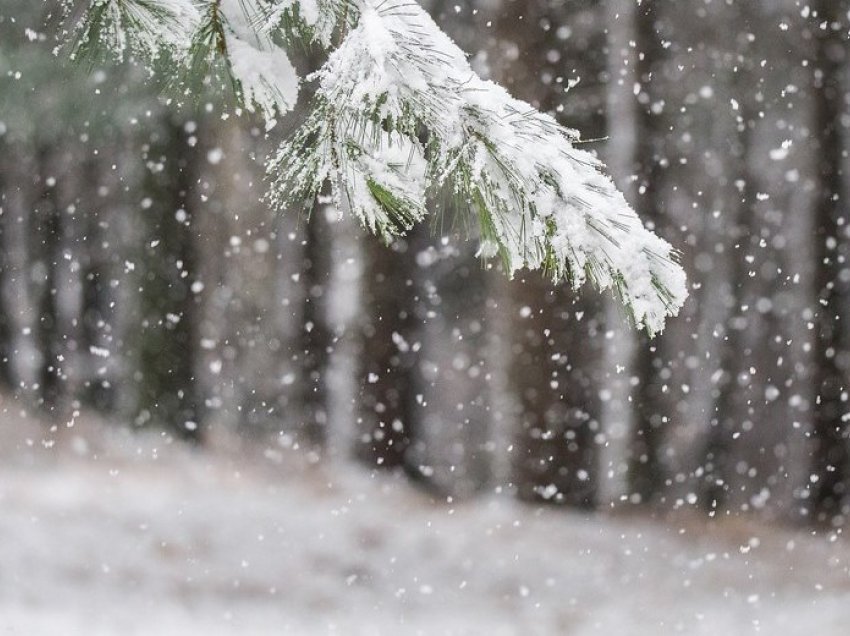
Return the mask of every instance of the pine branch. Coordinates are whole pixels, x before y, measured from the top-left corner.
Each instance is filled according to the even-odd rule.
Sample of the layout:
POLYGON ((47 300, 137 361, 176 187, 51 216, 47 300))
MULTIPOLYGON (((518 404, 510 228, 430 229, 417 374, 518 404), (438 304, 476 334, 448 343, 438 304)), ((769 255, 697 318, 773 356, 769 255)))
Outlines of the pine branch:
POLYGON ((312 111, 306 121, 267 163, 272 183, 268 199, 277 208, 311 203, 328 181, 337 201, 353 212, 365 227, 387 240, 406 231, 426 216, 425 194, 449 190, 481 239, 481 257, 500 256, 509 274, 523 267, 542 270, 555 281, 565 280, 575 288, 588 281, 599 289, 612 289, 635 322, 652 333, 662 330, 666 318, 676 314, 687 296, 684 273, 671 246, 644 227, 592 154, 576 148, 580 136, 474 73, 462 52, 416 2, 404 0, 206 0, 197 6, 189 0, 94 0, 78 33, 83 44, 102 42, 122 56, 129 47, 150 62, 168 48, 193 77, 208 81, 218 69, 224 69, 245 109, 258 110, 270 125, 296 102, 300 80, 278 41, 310 43, 329 51, 327 61, 308 79, 317 85, 312 111), (174 37, 175 15, 188 25, 190 36, 174 37))
POLYGON ((88 60, 92 62, 109 57, 119 61, 131 53, 151 61, 165 49, 180 45, 188 35, 187 25, 193 24, 198 16, 192 1, 185 0, 90 0, 84 3, 66 2, 66 13, 73 19, 76 13, 75 4, 87 4, 81 21, 71 29, 73 36, 71 58, 77 60, 88 60))
MULTIPOLYGON (((319 81, 318 98, 324 103, 322 116, 355 128, 365 122, 416 144, 422 129, 429 134, 423 172, 407 175, 408 181, 423 179, 431 190, 449 186, 478 222, 482 256, 499 254, 509 273, 524 267, 543 270, 555 281, 566 280, 575 288, 588 281, 600 289, 612 288, 636 323, 653 333, 661 330, 667 316, 676 314, 686 295, 684 274, 670 245, 645 229, 592 155, 575 147, 579 135, 510 95, 499 86, 476 77, 462 53, 417 4, 396 0, 385 0, 378 5, 361 4, 359 23, 314 76, 319 81)), ((284 151, 272 165, 272 172, 280 171, 284 184, 298 168, 300 156, 284 151)), ((399 218, 381 223, 381 227, 405 227, 410 218, 401 209, 387 209, 399 218)), ((373 145, 364 152, 375 157, 381 149, 373 145)), ((349 175, 342 171, 339 175, 345 189, 349 175)))
MULTIPOLYGON (((226 90, 234 95, 241 106, 250 111, 258 110, 270 124, 277 115, 291 110, 297 100, 300 80, 284 49, 274 43, 270 36, 254 28, 266 6, 264 0, 89 0, 82 20, 70 29, 74 35, 71 58, 87 58, 94 61, 102 57, 105 50, 118 61, 131 57, 155 73, 169 73, 166 84, 177 89, 181 95, 197 99, 210 87, 216 91, 226 90)), ((69 20, 73 20, 74 10, 69 10, 69 20)))

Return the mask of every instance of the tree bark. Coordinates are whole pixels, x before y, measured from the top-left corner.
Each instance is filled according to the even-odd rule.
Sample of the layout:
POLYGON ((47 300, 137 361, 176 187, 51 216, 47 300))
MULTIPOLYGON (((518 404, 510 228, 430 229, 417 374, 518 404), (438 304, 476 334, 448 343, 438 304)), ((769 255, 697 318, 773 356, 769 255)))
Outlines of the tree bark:
POLYGON ((332 237, 322 204, 316 203, 306 223, 306 235, 302 277, 304 288, 304 297, 301 351, 302 392, 301 403, 303 422, 303 431, 309 443, 317 447, 323 446, 327 438, 328 415, 328 398, 327 374, 333 337, 328 325, 327 307, 331 268, 330 242, 332 237))
POLYGON ((846 109, 842 77, 845 72, 848 41, 846 34, 847 1, 821 0, 818 4, 818 21, 827 24, 827 28, 816 28, 816 65, 814 91, 815 100, 814 125, 819 147, 817 171, 819 192, 816 211, 817 221, 815 234, 817 262, 816 287, 818 293, 815 385, 817 394, 814 417, 814 435, 815 441, 814 472, 818 480, 814 485, 813 504, 817 518, 823 521, 838 519, 847 512, 846 501, 850 484, 850 453, 848 449, 848 425, 843 416, 849 409, 844 394, 847 389, 847 375, 850 368, 848 333, 845 318, 850 298, 850 279, 847 266, 850 249, 847 202, 843 199, 844 187, 842 170, 844 145, 841 121, 846 109), (843 30, 833 29, 838 24, 844 24, 843 30))
POLYGON ((45 149, 40 149, 37 154, 39 175, 36 186, 40 191, 32 213, 30 236, 30 256, 38 274, 37 280, 32 281, 37 285, 36 345, 42 357, 37 378, 39 385, 39 403, 48 410, 56 409, 62 390, 62 348, 57 302, 57 268, 61 257, 62 215, 52 175, 52 153, 45 149))
POLYGON ((143 322, 140 334, 140 391, 142 419, 151 418, 162 424, 179 438, 194 442, 202 441, 202 403, 195 377, 195 367, 198 350, 198 334, 197 298, 191 288, 196 267, 195 231, 192 222, 192 215, 200 213, 193 196, 196 182, 195 164, 198 160, 196 150, 190 148, 180 126, 170 123, 163 127, 159 144, 154 145, 148 157, 149 164, 161 164, 161 171, 151 174, 147 190, 150 198, 148 209, 143 209, 140 214, 148 230, 143 249, 143 283, 141 291, 143 322))
POLYGON ((8 301, 8 279, 11 275, 12 264, 7 227, 11 223, 15 222, 9 205, 7 191, 13 186, 8 178, 12 167, 6 164, 8 158, 16 156, 10 145, 4 142, 0 135, 0 386, 8 390, 13 389, 17 383, 13 367, 12 357, 15 346, 14 341, 14 324, 8 301))
MULTIPOLYGON (((658 2, 654 0, 644 0, 635 11, 636 75, 640 86, 636 117, 636 153, 635 162, 640 194, 635 206, 641 218, 663 234, 664 205, 663 186, 664 173, 662 165, 666 134, 664 113, 654 111, 654 105, 660 103, 658 84, 662 77, 665 52, 661 41, 658 2)), ((635 391, 635 420, 629 462, 630 493, 642 501, 648 501, 658 496, 664 489, 666 478, 662 453, 665 435, 674 406, 669 396, 670 359, 674 352, 670 351, 664 336, 651 340, 642 333, 638 336, 637 357, 635 371, 639 383, 635 391)))
POLYGON ((414 362, 416 354, 402 344, 413 342, 415 300, 416 296, 413 270, 412 237, 397 240, 391 247, 382 246, 376 238, 368 237, 364 240, 365 264, 363 287, 364 323, 362 329, 362 358, 360 435, 356 450, 356 456, 369 465, 386 468, 405 467, 407 450, 415 436, 416 422, 414 362))

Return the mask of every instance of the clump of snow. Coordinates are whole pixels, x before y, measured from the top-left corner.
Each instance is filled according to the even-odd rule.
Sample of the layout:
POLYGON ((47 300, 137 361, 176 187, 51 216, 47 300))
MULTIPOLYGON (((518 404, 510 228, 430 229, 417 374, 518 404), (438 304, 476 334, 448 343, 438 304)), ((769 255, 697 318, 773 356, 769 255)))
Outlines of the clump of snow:
POLYGON ((296 104, 299 90, 299 79, 296 71, 285 52, 280 47, 272 47, 267 50, 257 48, 236 37, 231 37, 228 44, 232 73, 239 82, 246 106, 252 111, 256 107, 267 121, 272 121, 277 113, 289 112, 296 104))

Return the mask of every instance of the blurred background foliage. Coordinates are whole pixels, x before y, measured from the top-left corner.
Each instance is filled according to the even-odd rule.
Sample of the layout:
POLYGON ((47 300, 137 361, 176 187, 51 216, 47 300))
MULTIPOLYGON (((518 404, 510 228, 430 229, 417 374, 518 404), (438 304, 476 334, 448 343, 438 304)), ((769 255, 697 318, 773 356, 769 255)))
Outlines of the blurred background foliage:
POLYGON ((5 0, 0 18, 0 382, 24 409, 41 409, 58 421, 81 409, 97 409, 118 426, 147 427, 202 445, 217 434, 276 447, 303 447, 316 462, 356 460, 367 469, 401 469, 425 488, 453 497, 506 489, 525 499, 584 507, 643 506, 652 511, 694 506, 711 516, 745 514, 843 525, 850 502, 848 371, 850 360, 847 177, 849 109, 848 1, 644 0, 500 0, 426 4, 441 25, 469 52, 475 69, 584 134, 645 221, 683 251, 693 291, 685 311, 654 341, 632 330, 613 304, 589 291, 580 298, 529 273, 510 281, 477 261, 473 244, 450 228, 420 228, 386 248, 320 200, 310 215, 273 215, 263 204, 263 158, 303 116, 297 111, 270 132, 207 95, 178 107, 134 65, 74 66, 62 46, 57 3, 5 0))

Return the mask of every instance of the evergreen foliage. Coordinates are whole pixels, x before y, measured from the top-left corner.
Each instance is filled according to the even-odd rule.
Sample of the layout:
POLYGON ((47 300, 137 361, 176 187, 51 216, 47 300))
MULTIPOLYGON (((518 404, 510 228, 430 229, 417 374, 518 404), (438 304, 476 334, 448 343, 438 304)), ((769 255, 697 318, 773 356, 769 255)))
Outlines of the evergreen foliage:
POLYGON ((401 0, 88 0, 80 4, 67 0, 67 14, 75 59, 108 52, 119 59, 130 57, 145 64, 152 73, 168 73, 181 91, 191 96, 198 81, 215 89, 229 83, 243 108, 260 113, 270 128, 296 104, 301 83, 315 84, 306 122, 267 161, 271 184, 268 200, 279 210, 301 204, 308 210, 321 189, 329 182, 337 206, 356 215, 362 225, 385 240, 404 233, 427 215, 427 197, 450 191, 458 210, 478 226, 481 257, 500 256, 509 274, 523 267, 543 270, 555 281, 566 280, 575 288, 588 281, 600 289, 612 288, 635 323, 653 333, 661 330, 667 317, 677 314, 688 292, 675 249, 644 227, 593 155, 575 147, 580 135, 473 73, 465 55, 414 1, 401 0), (297 43, 325 51, 325 61, 314 73, 299 77, 285 50, 297 43))

